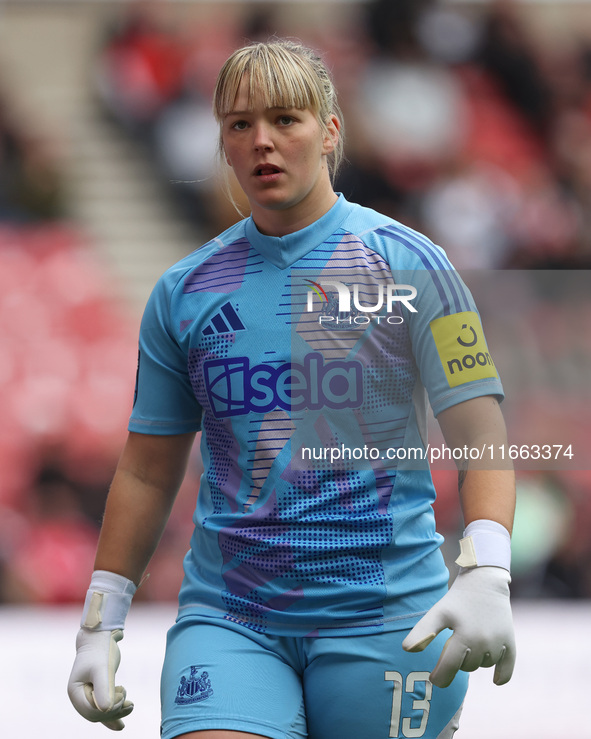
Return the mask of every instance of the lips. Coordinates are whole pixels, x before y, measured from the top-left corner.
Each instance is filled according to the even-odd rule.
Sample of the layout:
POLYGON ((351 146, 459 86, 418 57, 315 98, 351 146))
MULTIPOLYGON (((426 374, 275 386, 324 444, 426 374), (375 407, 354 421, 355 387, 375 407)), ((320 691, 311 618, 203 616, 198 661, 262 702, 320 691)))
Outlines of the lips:
POLYGON ((270 164, 263 164, 257 166, 254 170, 254 175, 260 177, 264 177, 273 175, 280 174, 282 170, 278 167, 274 165, 270 164))

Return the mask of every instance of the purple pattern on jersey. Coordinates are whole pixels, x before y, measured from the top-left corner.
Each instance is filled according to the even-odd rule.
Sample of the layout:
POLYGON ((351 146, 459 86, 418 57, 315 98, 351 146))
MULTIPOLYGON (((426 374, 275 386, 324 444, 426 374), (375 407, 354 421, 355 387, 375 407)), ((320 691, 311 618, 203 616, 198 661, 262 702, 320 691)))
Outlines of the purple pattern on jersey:
MULTIPOLYGON (((380 552, 390 542, 392 525, 387 506, 393 483, 386 484, 382 478, 377 493, 370 473, 366 476, 353 469, 323 469, 314 471, 298 471, 294 476, 294 483, 281 493, 281 514, 278 510, 276 489, 263 504, 219 532, 218 541, 224 557, 223 577, 227 590, 222 596, 230 618, 264 631, 268 610, 287 610, 303 597, 301 583, 347 583, 353 588, 371 583, 381 587, 385 583, 380 552), (273 597, 273 605, 262 601, 260 593, 269 581, 274 581, 276 593, 281 583, 285 589, 282 595, 273 597)), ((292 477, 294 470, 289 464, 281 479, 292 477)))
POLYGON ((261 272, 257 267, 262 264, 262 260, 252 249, 248 241, 243 238, 219 250, 201 264, 186 277, 183 288, 184 293, 202 292, 211 293, 230 293, 241 286, 246 275, 261 272))
POLYGON ((456 272, 444 253, 440 250, 426 237, 416 232, 412 232, 398 224, 392 224, 386 227, 378 229, 376 233, 397 242, 416 254, 430 274, 441 301, 444 316, 454 312, 459 312, 470 309, 471 303, 461 282, 456 272), (448 298, 446 290, 450 292, 451 302, 448 298))
MULTIPOLYGON (((264 632, 269 611, 288 610, 304 597, 303 583, 347 583, 349 587, 384 586, 382 553, 392 537, 392 519, 388 509, 396 474, 379 460, 361 470, 354 459, 334 465, 330 461, 302 468, 294 433, 302 431, 295 414, 276 409, 265 416, 256 436, 255 454, 249 455, 249 471, 253 476, 251 491, 239 520, 219 531, 218 542, 224 558, 223 578, 227 588, 222 597, 229 618, 264 632), (290 438, 294 444, 289 461, 282 461, 281 481, 273 491, 266 491, 258 476, 268 474, 290 438), (273 581, 273 602, 264 600, 265 585, 273 581)), ((416 376, 403 360, 389 357, 387 349, 408 349, 407 327, 375 324, 369 332, 364 329, 330 331, 318 323, 316 315, 304 311, 308 287, 296 278, 293 286, 291 315, 299 340, 306 340, 308 356, 323 356, 325 363, 356 360, 363 366, 369 395, 363 394, 363 406, 353 415, 332 412, 329 402, 309 417, 310 428, 296 438, 328 448, 342 444, 357 447, 359 442, 391 438, 396 432, 396 420, 383 436, 383 429, 373 428, 371 418, 381 415, 390 392, 400 383, 399 400, 410 402, 416 376)), ((360 284, 362 298, 371 306, 376 291, 392 280, 392 273, 383 259, 350 234, 343 234, 336 249, 321 269, 319 279, 334 279, 360 284)))
POLYGON ((233 513, 238 512, 238 505, 236 501, 236 493, 240 488, 243 472, 238 463, 239 445, 230 429, 214 421, 211 416, 205 415, 203 425, 203 429, 209 450, 210 462, 206 471, 206 477, 210 488, 212 501, 214 505, 214 513, 219 513, 229 509, 233 513))
POLYGON ((287 444, 294 431, 295 427, 288 414, 284 411, 277 409, 265 415, 259 428, 254 443, 249 441, 249 448, 248 469, 252 477, 252 485, 250 494, 244 506, 245 513, 257 501, 264 483, 270 476, 271 468, 275 461, 278 454, 287 444))
MULTIPOLYGON (((344 233, 339 239, 336 247, 331 246, 331 255, 324 265, 319 265, 314 278, 314 282, 335 280, 347 284, 358 284, 361 303, 365 305, 376 305, 376 297, 386 284, 393 281, 391 269, 385 260, 378 254, 369 248, 357 237, 349 233, 344 233)), ((330 304, 314 301, 315 312, 308 312, 303 305, 310 289, 309 285, 302 294, 294 289, 293 306, 294 318, 298 318, 297 331, 313 350, 321 353, 326 359, 345 358, 354 348, 367 325, 351 325, 335 323, 319 325, 319 313, 330 312, 330 306, 337 303, 336 294, 327 287, 330 304)), ((302 258, 301 263, 307 267, 313 268, 314 262, 318 262, 318 256, 302 258)), ((318 248, 314 253, 323 253, 318 248)), ((299 278, 303 286, 305 280, 299 278)), ((353 309, 350 314, 356 313, 353 309)))
MULTIPOLYGON (((273 608, 270 604, 264 604, 256 590, 271 581, 293 572, 294 566, 294 552, 288 537, 288 526, 278 517, 277 492, 273 491, 265 503, 251 512, 242 516, 230 526, 220 529, 218 536, 218 543, 223 556, 223 568, 222 575, 227 589, 222 595, 230 619, 239 621, 256 630, 265 631, 266 614, 273 608)), ((298 599, 303 598, 303 593, 297 584, 291 584, 279 598, 272 599, 286 608, 298 599)))
MULTIPOLYGON (((318 316, 326 307, 315 299, 315 313, 304 311, 299 315, 298 332, 315 352, 319 352, 328 359, 354 357, 363 367, 363 404, 359 411, 359 418, 364 420, 358 428, 364 443, 383 449, 400 446, 404 439, 405 427, 383 421, 382 411, 393 404, 410 407, 414 388, 418 378, 418 371, 412 349, 408 325, 403 319, 401 303, 394 303, 387 315, 389 320, 373 320, 367 325, 336 327, 330 322, 319 325, 318 316), (372 424, 372 416, 381 418, 372 424)), ((315 277, 315 281, 337 280, 348 285, 356 284, 362 305, 376 305, 376 296, 395 280, 390 267, 383 258, 351 233, 338 239, 337 245, 327 262, 315 277)), ((303 300, 294 298, 294 311, 303 300)), ((350 435, 345 427, 345 435, 353 446, 350 435)))
POLYGON ((234 333, 230 333, 219 336, 202 337, 202 341, 200 346, 196 348, 190 348, 188 352, 188 365, 187 363, 189 377, 193 391, 197 400, 203 409, 207 409, 211 414, 211 409, 207 392, 203 380, 203 364, 208 360, 222 359, 228 356, 230 346, 234 343, 235 337, 234 333))
MULTIPOLYGON (((412 394, 419 374, 413 354, 407 323, 396 325, 381 323, 373 326, 355 357, 364 364, 364 389, 365 409, 374 409, 378 410, 393 404, 403 405, 412 403, 412 394)), ((390 315, 396 315, 395 310, 390 315)))
MULTIPOLYGON (((239 509, 234 495, 240 486, 244 471, 238 466, 239 445, 231 429, 231 425, 216 422, 209 412, 203 415, 203 429, 209 450, 210 460, 206 475, 210 488, 212 501, 214 505, 214 514, 226 509, 225 502, 233 513, 239 509)), ((233 343, 234 334, 229 334, 221 337, 209 338, 205 341, 206 348, 189 349, 188 368, 190 380, 196 397, 200 404, 205 408, 206 396, 202 380, 202 365, 205 360, 226 355, 229 347, 233 343)))

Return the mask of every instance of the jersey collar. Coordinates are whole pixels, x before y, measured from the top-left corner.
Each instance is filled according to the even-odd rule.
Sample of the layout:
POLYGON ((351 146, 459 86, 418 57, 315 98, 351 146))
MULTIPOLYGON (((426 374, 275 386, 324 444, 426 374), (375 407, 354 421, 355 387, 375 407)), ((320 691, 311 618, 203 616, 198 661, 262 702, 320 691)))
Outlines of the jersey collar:
POLYGON ((292 265, 308 253, 328 239, 333 232, 337 229, 346 216, 347 202, 343 195, 339 194, 337 201, 321 218, 305 228, 282 237, 266 236, 259 231, 251 217, 247 219, 245 229, 246 236, 251 245, 267 260, 280 269, 284 269, 292 265))

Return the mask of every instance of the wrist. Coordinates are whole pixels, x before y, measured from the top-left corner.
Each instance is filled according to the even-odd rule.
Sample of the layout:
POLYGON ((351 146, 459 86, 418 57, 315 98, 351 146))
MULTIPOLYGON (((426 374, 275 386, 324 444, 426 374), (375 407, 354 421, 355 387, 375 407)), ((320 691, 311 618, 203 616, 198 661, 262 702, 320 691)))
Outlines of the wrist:
POLYGON ((118 574, 102 570, 93 572, 89 588, 87 592, 81 620, 81 626, 91 630, 101 630, 110 631, 124 628, 126 618, 134 595, 137 589, 136 585, 130 580, 118 574))
POLYGON ((480 519, 469 523, 464 532, 464 538, 460 540, 460 555, 456 560, 456 564, 463 568, 470 568, 486 566, 500 567, 510 572, 511 556, 511 538, 508 530, 498 522, 486 519, 480 519))

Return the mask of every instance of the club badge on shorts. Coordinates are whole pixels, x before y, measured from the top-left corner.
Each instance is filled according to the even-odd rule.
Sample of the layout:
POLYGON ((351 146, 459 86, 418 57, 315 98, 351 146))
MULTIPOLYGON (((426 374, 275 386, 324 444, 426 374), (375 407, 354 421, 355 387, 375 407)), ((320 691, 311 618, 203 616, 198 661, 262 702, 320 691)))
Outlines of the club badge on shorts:
POLYGON ((188 678, 183 675, 181 678, 175 702, 180 705, 190 704, 204 700, 214 694, 207 670, 200 673, 202 666, 191 666, 190 670, 190 674, 188 678))

